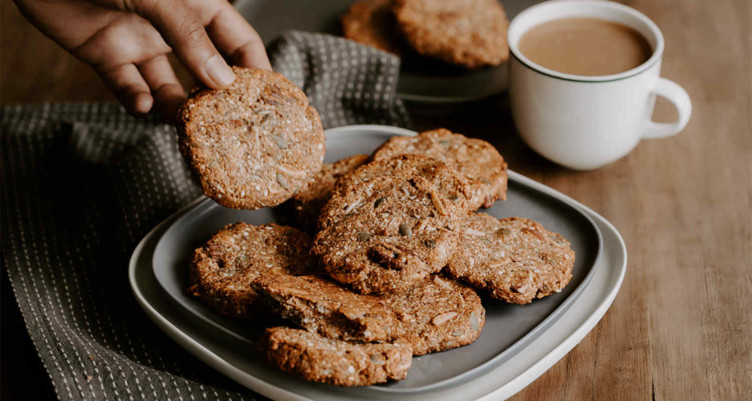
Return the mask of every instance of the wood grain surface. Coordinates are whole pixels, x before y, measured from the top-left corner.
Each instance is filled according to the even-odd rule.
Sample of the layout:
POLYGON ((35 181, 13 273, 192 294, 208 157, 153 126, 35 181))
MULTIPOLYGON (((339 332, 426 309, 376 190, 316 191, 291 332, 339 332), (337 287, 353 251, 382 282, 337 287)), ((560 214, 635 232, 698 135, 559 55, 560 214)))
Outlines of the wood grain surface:
MULTIPOLYGON (((507 159, 511 168, 583 202, 612 222, 624 236, 629 256, 628 270, 622 289, 605 317, 582 342, 546 373, 512 399, 517 400, 739 400, 752 398, 752 180, 752 31, 752 8, 749 1, 661 0, 638 0, 625 2, 651 17, 663 31, 667 45, 661 74, 683 86, 693 99, 694 113, 685 131, 670 139, 643 141, 629 156, 596 171, 576 172, 556 166, 527 149, 515 133, 506 96, 465 107, 410 110, 417 129, 441 126, 493 142, 507 159)), ((31 27, 8 0, 1 3, 1 103, 56 101, 98 101, 114 99, 94 73, 31 27)), ((22 380, 41 376, 31 366, 16 370, 15 357, 36 358, 19 324, 7 324, 8 312, 3 315, 3 398, 12 397, 22 380), (6 341, 9 335, 23 345, 9 349, 6 341)), ((654 118, 671 121, 676 112, 664 102, 660 102, 654 118)), ((5 289, 3 311, 12 299, 5 289)))

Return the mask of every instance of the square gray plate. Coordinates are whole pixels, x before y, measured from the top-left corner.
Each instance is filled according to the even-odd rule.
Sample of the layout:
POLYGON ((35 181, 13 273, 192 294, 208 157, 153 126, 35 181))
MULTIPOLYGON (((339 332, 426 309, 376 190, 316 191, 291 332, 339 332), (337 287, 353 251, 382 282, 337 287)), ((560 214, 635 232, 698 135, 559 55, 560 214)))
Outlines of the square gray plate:
MULTIPOLYGON (((500 93, 507 88, 507 64, 470 71, 416 58, 403 61, 396 92, 403 99, 416 102, 445 103, 465 102, 480 99, 500 93)), ((341 36, 340 18, 356 0, 318 0, 314 1, 292 0, 240 0, 235 3, 236 8, 253 26, 267 45, 286 30, 296 30, 325 33, 341 36)), ((540 2, 540 0, 501 0, 509 21, 523 10, 540 2)))
MULTIPOLYGON (((576 257, 572 280, 562 292, 523 306, 507 304, 490 298, 483 298, 483 304, 487 311, 486 324, 479 339, 471 345, 448 351, 415 358, 406 380, 362 389, 373 393, 421 393, 457 385, 484 373, 512 358, 521 349, 528 345, 541 333, 551 328, 584 290, 589 280, 593 277, 602 248, 601 235, 596 225, 584 212, 555 197, 537 190, 512 176, 509 183, 508 200, 497 202, 492 208, 482 211, 499 218, 513 216, 527 217, 542 223, 546 228, 559 233, 571 241, 576 257)), ((152 259, 153 274, 167 296, 210 330, 228 335, 252 349, 250 328, 217 315, 200 303, 185 294, 188 283, 187 267, 194 250, 225 225, 239 221, 261 224, 275 221, 271 210, 241 211, 224 208, 206 198, 193 206, 173 222, 159 238, 152 259)), ((358 153, 370 153, 392 135, 413 135, 413 132, 393 127, 371 126, 352 126, 327 131, 327 163, 358 153)), ((248 356, 258 359, 256 355, 248 356)))

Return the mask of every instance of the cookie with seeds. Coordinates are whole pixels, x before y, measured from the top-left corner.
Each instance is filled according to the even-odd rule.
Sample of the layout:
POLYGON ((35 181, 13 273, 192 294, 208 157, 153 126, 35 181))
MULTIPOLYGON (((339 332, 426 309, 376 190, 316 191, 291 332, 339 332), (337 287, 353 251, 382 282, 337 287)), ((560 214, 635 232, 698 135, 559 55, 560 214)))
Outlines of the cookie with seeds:
POLYGON ((506 199, 507 179, 507 165, 502 157, 493 145, 483 140, 472 138, 441 128, 422 132, 416 136, 395 136, 383 144, 374 154, 374 160, 383 160, 402 154, 418 154, 428 156, 444 162, 455 168, 461 177, 467 180, 471 193, 469 207, 474 210, 480 207, 490 208, 497 199, 506 199))
POLYGON ((322 265, 336 281, 348 285, 362 294, 399 292, 410 288, 432 273, 438 272, 454 253, 457 246, 457 238, 453 231, 456 227, 459 219, 467 213, 468 190, 464 180, 459 178, 453 168, 439 161, 421 155, 401 155, 394 158, 370 163, 343 177, 338 181, 331 199, 323 209, 319 218, 320 230, 315 239, 312 252, 321 259, 322 265))
POLYGON ((449 276, 464 282, 476 289, 486 291, 494 298, 517 304, 526 304, 537 298, 541 298, 561 291, 571 279, 575 256, 569 242, 560 235, 547 230, 537 222, 522 217, 512 217, 499 220, 485 213, 479 213, 468 216, 462 223, 459 230, 460 239, 464 244, 443 270, 449 276))
POLYGON ((453 280, 433 275, 429 277, 403 294, 387 294, 379 296, 385 304, 394 311, 403 330, 399 340, 411 345, 414 356, 447 350, 470 344, 478 338, 485 323, 485 310, 481 304, 481 300, 474 290, 453 280))
POLYGON ((395 25, 395 20, 391 5, 391 0, 362 0, 353 4, 346 13, 341 18, 341 23, 344 36, 359 43, 392 53, 398 55, 402 53, 401 46, 402 40, 397 31, 395 25))
POLYGON ((311 381, 342 386, 365 386, 395 380, 401 380, 405 378, 412 362, 412 352, 409 345, 397 343, 371 344, 352 343, 347 341, 331 339, 303 330, 284 327, 268 328, 258 345, 259 350, 270 364, 284 371, 311 381))
POLYGON ((325 137, 319 116, 302 91, 282 75, 274 72, 252 68, 232 67, 237 77, 230 87, 221 90, 195 88, 181 107, 177 124, 180 150, 200 182, 204 194, 224 206, 237 209, 253 209, 280 204, 289 198, 307 182, 310 175, 321 168, 325 150, 325 137))
POLYGON ((355 293, 320 276, 278 276, 258 279, 252 285, 262 303, 275 313, 296 326, 329 338, 361 342, 389 342, 400 341, 410 344, 415 355, 442 351, 471 343, 478 337, 485 321, 485 311, 477 294, 471 289, 450 279, 432 276, 418 284, 405 293, 384 294, 375 296, 355 293))
POLYGON ((311 240, 306 234, 296 229, 272 224, 256 226, 245 223, 237 223, 226 226, 203 245, 195 250, 189 272, 191 284, 188 292, 210 307, 223 315, 240 320, 247 320, 255 316, 258 310, 257 294, 249 284, 260 277, 280 274, 291 275, 311 273, 313 264, 309 252, 311 240))
POLYGON ((370 160, 370 156, 366 155, 356 155, 332 163, 324 164, 320 170, 287 202, 283 206, 295 223, 306 231, 312 233, 316 232, 317 226, 317 221, 319 213, 324 206, 331 197, 337 179, 345 174, 355 170, 370 160))
POLYGON ((472 69, 488 66, 496 66, 506 61, 509 57, 509 50, 507 40, 507 30, 508 22, 503 8, 497 0, 395 0, 393 5, 397 26, 402 33, 407 43, 419 54, 440 59, 446 62, 472 69))
POLYGON ((344 287, 324 277, 316 276, 295 276, 289 275, 284 277, 272 276, 259 278, 252 285, 260 300, 269 310, 298 327, 314 332, 329 338, 353 341, 372 342, 394 341, 402 332, 393 311, 384 304, 380 298, 372 295, 362 295, 348 290, 344 287))

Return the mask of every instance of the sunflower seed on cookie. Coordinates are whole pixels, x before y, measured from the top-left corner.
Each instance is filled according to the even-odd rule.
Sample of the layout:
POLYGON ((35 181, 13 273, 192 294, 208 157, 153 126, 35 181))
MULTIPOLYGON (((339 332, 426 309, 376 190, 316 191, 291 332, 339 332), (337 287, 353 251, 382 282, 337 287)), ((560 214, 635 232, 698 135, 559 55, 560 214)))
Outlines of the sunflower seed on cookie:
POLYGON ((237 77, 229 88, 218 90, 203 88, 195 88, 181 107, 177 124, 180 150, 200 182, 204 194, 224 206, 239 209, 256 209, 261 207, 278 205, 288 199, 307 182, 310 175, 321 168, 325 150, 325 137, 319 116, 302 91, 281 74, 259 69, 232 67, 237 77))
POLYGON ((311 381, 342 386, 365 386, 395 380, 401 380, 405 378, 412 362, 412 351, 409 345, 397 343, 371 344, 362 344, 326 338, 304 330, 281 327, 267 329, 258 347, 269 363, 284 371, 311 381))
POLYGON ((537 298, 541 298, 561 291, 571 279, 575 256, 569 242, 560 235, 547 230, 537 222, 519 217, 512 217, 499 220, 485 213, 476 213, 468 216, 462 223, 459 230, 460 239, 464 244, 449 262, 444 270, 447 275, 461 281, 478 290, 486 291, 494 298, 517 304, 526 304, 537 298))
POLYGON ((383 160, 402 154, 418 154, 431 157, 444 162, 455 168, 461 177, 467 180, 471 191, 470 208, 474 210, 480 207, 490 208, 497 199, 506 199, 507 179, 507 165, 502 157, 493 145, 483 140, 472 138, 441 128, 422 132, 416 136, 394 136, 378 148, 374 155, 374 160, 383 160))

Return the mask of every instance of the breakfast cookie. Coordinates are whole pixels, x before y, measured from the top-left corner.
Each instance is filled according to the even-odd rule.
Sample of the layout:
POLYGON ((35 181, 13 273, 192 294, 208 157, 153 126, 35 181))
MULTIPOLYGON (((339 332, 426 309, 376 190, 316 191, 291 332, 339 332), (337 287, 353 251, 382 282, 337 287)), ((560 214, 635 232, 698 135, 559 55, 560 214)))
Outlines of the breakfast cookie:
POLYGON ((356 155, 338 161, 333 163, 324 164, 320 170, 312 176, 306 184, 284 205, 296 224, 308 232, 312 233, 316 231, 319 212, 331 197, 335 183, 339 177, 356 169, 369 161, 370 157, 367 155, 356 155))
POLYGON ((260 69, 232 67, 237 77, 229 88, 220 90, 195 88, 181 107, 177 125, 181 152, 199 179, 204 194, 224 206, 239 209, 256 209, 261 207, 278 205, 288 199, 307 182, 310 175, 321 168, 325 150, 325 137, 319 116, 302 91, 280 74, 260 69))
POLYGON ((361 344, 326 338, 304 330, 282 327, 268 328, 259 344, 259 349, 264 355, 268 362, 286 372, 291 373, 311 381, 342 386, 365 386, 392 380, 401 380, 405 378, 412 362, 412 352, 409 345, 396 343, 372 344, 361 344))
POLYGON ((477 339, 485 323, 485 310, 481 304, 481 300, 474 290, 452 280, 432 275, 403 294, 389 294, 380 296, 383 302, 395 312, 403 329, 400 340, 411 345, 414 356, 447 350, 469 344, 477 339))
POLYGON ((391 0, 362 0, 353 4, 350 8, 347 13, 342 16, 341 21, 344 36, 359 43, 392 53, 398 55, 401 53, 401 46, 402 40, 396 29, 394 15, 391 6, 391 0))
POLYGON ((236 223, 227 226, 212 237, 207 243, 195 250, 190 269, 191 286, 188 292, 221 314, 236 319, 247 320, 255 315, 257 294, 249 285, 259 277, 279 274, 291 275, 310 273, 313 265, 309 255, 310 239, 306 234, 293 228, 271 224, 256 226, 245 223, 236 223))
POLYGON ((490 208, 497 199, 506 199, 507 179, 507 165, 502 157, 493 145, 483 140, 467 137, 441 128, 423 132, 416 136, 395 136, 383 144, 374 154, 374 160, 381 160, 390 158, 400 154, 418 154, 428 156, 446 163, 455 168, 461 177, 465 178, 468 182, 471 193, 469 207, 474 210, 480 207, 490 208))
POLYGON ((507 40, 507 30, 508 22, 501 4, 496 0, 395 0, 393 6, 398 28, 402 32, 407 43, 419 54, 436 58, 471 69, 487 66, 496 66, 507 60, 510 55, 507 40))
POLYGON ((538 223, 528 219, 517 217, 506 218, 499 220, 482 212, 468 216, 463 222, 459 231, 460 240, 464 244, 448 264, 444 271, 449 276, 458 279, 479 290, 488 291, 492 297, 516 304, 527 304, 536 298, 540 298, 561 291, 571 279, 575 255, 568 241, 558 234, 546 230, 538 223))
POLYGON ((338 284, 320 276, 288 276, 282 277, 273 276, 260 278, 251 285, 258 294, 259 298, 271 311, 299 327, 333 339, 337 339, 370 342, 393 341, 401 332, 398 326, 394 312, 383 304, 379 298, 371 295, 363 295, 350 291, 338 284))
POLYGON ((453 231, 458 226, 458 220, 467 213, 468 190, 464 181, 446 164, 421 155, 402 155, 391 159, 370 163, 343 177, 338 181, 331 199, 322 211, 319 220, 321 230, 316 236, 312 252, 321 259, 322 265, 334 279, 364 294, 397 292, 410 288, 430 274, 440 270, 454 253, 457 246, 457 237, 453 231))
POLYGON ((375 296, 354 293, 324 278, 316 276, 289 276, 282 278, 277 276, 255 280, 252 286, 260 299, 271 311, 299 327, 328 338, 362 342, 388 342, 401 341, 411 345, 415 355, 441 351, 469 344, 477 338, 483 326, 485 315, 480 299, 473 290, 452 280, 434 276, 429 277, 405 293, 394 293, 375 296))

